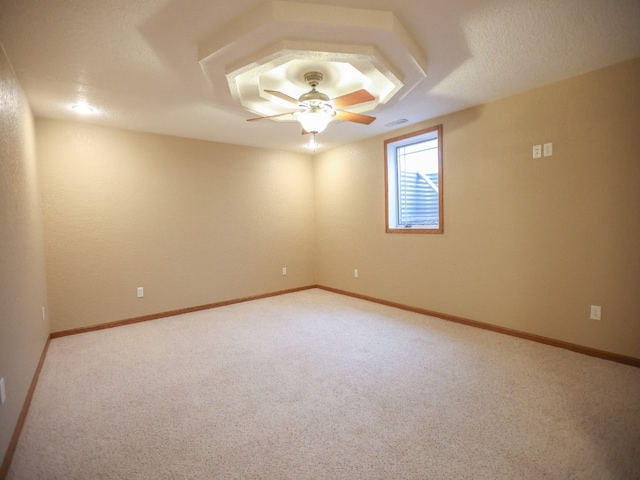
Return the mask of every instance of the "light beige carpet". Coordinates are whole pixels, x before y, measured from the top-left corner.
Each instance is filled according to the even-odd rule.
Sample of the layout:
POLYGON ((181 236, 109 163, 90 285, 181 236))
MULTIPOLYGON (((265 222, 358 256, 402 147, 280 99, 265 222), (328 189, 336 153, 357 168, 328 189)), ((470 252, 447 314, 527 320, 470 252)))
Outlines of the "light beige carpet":
POLYGON ((8 479, 590 479, 640 479, 640 369, 318 290, 310 290, 186 315, 52 340, 9 474, 8 479))

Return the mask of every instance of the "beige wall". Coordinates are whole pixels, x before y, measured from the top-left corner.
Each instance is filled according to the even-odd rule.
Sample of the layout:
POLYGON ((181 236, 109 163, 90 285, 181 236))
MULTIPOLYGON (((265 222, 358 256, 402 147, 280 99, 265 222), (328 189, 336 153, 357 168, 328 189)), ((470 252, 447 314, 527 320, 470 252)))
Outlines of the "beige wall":
POLYGON ((31 111, 3 50, 0 45, 0 377, 4 378, 7 398, 5 404, 0 406, 0 463, 4 457, 42 352, 49 332, 48 321, 42 319, 42 307, 47 307, 41 223, 31 111))
POLYGON ((38 159, 42 185, 46 252, 52 331, 59 331, 313 284, 314 208, 312 158, 307 155, 228 145, 66 122, 36 119, 38 159), (136 297, 137 286, 144 286, 145 296, 141 300, 136 297), (287 266, 288 276, 282 276, 281 268, 287 266))
POLYGON ((381 137, 335 149, 317 157, 315 165, 317 241, 316 283, 443 313, 450 314, 620 354, 640 357, 640 87, 640 59, 635 60, 400 130, 381 137), (444 129, 444 235, 385 234, 384 208, 383 139, 441 123, 444 129), (553 142, 553 157, 532 160, 532 145, 553 142), (591 304, 602 306, 602 322, 589 320, 591 304), (360 278, 353 278, 353 269, 358 267, 360 278))

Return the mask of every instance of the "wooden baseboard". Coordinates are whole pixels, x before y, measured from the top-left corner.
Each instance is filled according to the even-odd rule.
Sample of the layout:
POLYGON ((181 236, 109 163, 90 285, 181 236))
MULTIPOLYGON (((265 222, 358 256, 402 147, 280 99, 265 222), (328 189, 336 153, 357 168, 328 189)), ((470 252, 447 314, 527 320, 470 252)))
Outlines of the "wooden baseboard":
POLYGON ((7 474, 18 442, 49 345, 51 339, 71 335, 110 328, 214 308, 270 297, 316 288, 335 293, 417 313, 520 338, 573 351, 579 353, 640 368, 640 359, 595 349, 499 326, 451 315, 411 306, 321 285, 310 285, 281 291, 245 297, 203 305, 143 316, 91 326, 51 333, 44 347, 11 439, 0 468, 0 480, 4 480, 7 474))
POLYGON ((2 464, 0 466, 0 480, 4 480, 7 474, 26 418, 37 383, 48 349, 50 341, 50 338, 48 338, 43 349, 26 397, 15 427, 9 444, 4 456, 2 464))
POLYGON ((344 295, 380 304, 446 320, 524 339, 548 345, 615 362, 640 368, 640 359, 600 350, 529 333, 485 323, 461 317, 410 306, 397 303, 321 285, 317 285, 316 287, 330 292, 344 295))
POLYGON ((448 314, 402 304, 381 299, 321 285, 311 285, 291 289, 245 297, 175 310, 126 319, 97 325, 55 332, 50 335, 50 339, 147 321, 219 307, 306 290, 315 288, 364 300, 424 315, 431 316, 450 321, 528 340, 615 362, 640 368, 640 359, 600 350, 546 337, 448 314))
POLYGON ((306 290, 317 287, 314 285, 299 287, 280 291, 244 297, 197 306, 180 309, 126 319, 101 324, 54 332, 50 334, 50 339, 61 337, 105 329, 169 317, 214 308, 265 298, 306 290))

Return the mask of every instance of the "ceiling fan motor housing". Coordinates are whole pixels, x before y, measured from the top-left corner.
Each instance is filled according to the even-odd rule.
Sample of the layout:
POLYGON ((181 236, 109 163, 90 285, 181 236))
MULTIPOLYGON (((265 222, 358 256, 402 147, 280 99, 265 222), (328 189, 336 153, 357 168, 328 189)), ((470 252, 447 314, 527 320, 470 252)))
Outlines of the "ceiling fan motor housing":
POLYGON ((317 107, 329 101, 329 97, 327 95, 316 90, 316 88, 323 78, 323 74, 319 72, 307 72, 304 76, 305 81, 312 87, 312 90, 304 94, 299 97, 299 102, 306 104, 312 107, 317 107))

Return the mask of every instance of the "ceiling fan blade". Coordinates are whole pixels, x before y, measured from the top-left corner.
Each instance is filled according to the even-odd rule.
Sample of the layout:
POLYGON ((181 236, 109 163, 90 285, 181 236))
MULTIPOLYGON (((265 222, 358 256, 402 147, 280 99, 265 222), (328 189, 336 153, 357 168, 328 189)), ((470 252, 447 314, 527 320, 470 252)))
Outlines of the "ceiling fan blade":
POLYGON ((342 111, 336 111, 335 119, 352 122, 364 124, 368 125, 372 123, 376 118, 371 116, 350 112, 342 111))
POLYGON ((251 122, 279 117, 292 114, 295 112, 285 112, 287 113, 283 113, 269 116, 259 117, 250 118, 245 121, 251 122))
POLYGON ((299 105, 300 102, 296 99, 282 92, 277 91, 273 90, 263 90, 266 92, 272 95, 282 99, 290 103, 297 105, 299 105))
POLYGON ((370 101, 376 98, 366 90, 361 89, 339 97, 337 97, 331 100, 335 108, 341 108, 350 106, 370 101))

